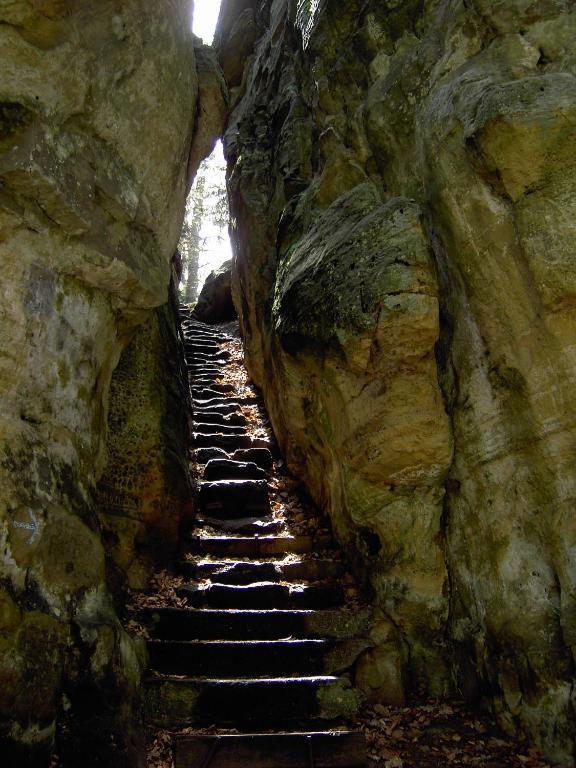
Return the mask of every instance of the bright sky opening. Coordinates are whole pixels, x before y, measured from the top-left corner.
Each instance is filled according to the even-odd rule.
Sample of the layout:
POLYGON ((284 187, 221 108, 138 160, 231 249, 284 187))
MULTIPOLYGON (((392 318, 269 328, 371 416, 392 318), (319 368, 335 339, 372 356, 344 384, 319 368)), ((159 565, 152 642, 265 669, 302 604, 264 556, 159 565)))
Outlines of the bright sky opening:
POLYGON ((193 33, 203 39, 204 44, 212 44, 221 4, 220 0, 194 0, 193 25, 193 33))
MULTIPOLYGON (((210 272, 232 257, 231 246, 227 232, 220 232, 209 219, 205 218, 202 223, 200 235, 204 243, 199 266, 199 280, 200 288, 210 272)), ((205 44, 212 44, 220 10, 221 0, 194 0, 193 25, 194 34, 201 38, 205 44)), ((224 183, 225 164, 221 142, 218 142, 212 155, 205 162, 205 171, 213 180, 215 175, 220 179, 223 187, 224 183)))
MULTIPOLYGON (((205 217, 202 223, 200 234, 204 244, 200 259, 199 270, 199 284, 201 288, 206 278, 212 270, 216 269, 224 262, 232 258, 231 244, 227 231, 219 231, 209 218, 205 217)), ((219 141, 210 157, 204 163, 204 170, 209 180, 213 183, 220 183, 223 187, 225 183, 225 164, 222 143, 219 141)))

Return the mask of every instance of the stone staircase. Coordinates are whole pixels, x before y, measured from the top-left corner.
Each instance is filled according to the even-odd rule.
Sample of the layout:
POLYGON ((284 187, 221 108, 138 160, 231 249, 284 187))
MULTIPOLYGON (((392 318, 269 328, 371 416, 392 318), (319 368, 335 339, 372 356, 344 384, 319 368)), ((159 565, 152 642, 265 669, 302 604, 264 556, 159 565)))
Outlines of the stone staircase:
POLYGON ((196 323, 183 312, 183 324, 194 411, 193 457, 199 474, 196 528, 184 551, 178 572, 186 578, 177 591, 187 607, 146 608, 141 615, 149 634, 150 673, 146 685, 147 721, 173 732, 175 768, 229 768, 249 765, 254 768, 353 768, 365 765, 365 736, 347 726, 345 720, 357 711, 360 699, 347 674, 359 655, 370 645, 365 636, 369 613, 364 608, 346 606, 342 563, 329 532, 313 534, 291 531, 289 520, 270 505, 269 484, 275 458, 274 442, 268 437, 251 437, 245 407, 259 405, 259 398, 229 377, 230 353, 224 347, 233 336, 223 328, 196 323))

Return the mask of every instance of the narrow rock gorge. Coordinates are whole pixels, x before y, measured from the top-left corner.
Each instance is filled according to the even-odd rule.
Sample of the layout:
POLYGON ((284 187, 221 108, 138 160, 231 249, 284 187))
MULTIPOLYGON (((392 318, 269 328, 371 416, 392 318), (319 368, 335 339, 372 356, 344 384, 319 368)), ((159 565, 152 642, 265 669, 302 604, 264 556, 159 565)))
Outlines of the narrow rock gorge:
POLYGON ((508 734, 527 738, 550 759, 566 767, 575 763, 576 531, 575 525, 576 217, 576 13, 573 0, 224 0, 214 47, 204 45, 190 32, 190 3, 185 0, 79 0, 0 0, 0 537, 0 764, 46 768, 58 726, 67 728, 66 766, 144 767, 142 679, 149 662, 144 641, 122 623, 126 590, 146 589, 157 570, 174 561, 194 518, 188 458, 190 403, 177 296, 179 263, 175 255, 190 181, 220 135, 224 141, 233 244, 232 291, 250 376, 262 395, 285 460, 324 514, 371 604, 371 627, 351 678, 360 698, 386 705, 457 696, 492 712, 508 734))

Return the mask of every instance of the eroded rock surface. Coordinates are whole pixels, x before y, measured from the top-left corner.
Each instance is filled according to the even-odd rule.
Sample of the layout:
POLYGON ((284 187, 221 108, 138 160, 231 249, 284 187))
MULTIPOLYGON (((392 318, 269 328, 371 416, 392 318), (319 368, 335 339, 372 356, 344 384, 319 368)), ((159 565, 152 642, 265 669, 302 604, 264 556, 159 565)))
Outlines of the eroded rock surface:
POLYGON ((263 391, 274 428, 292 469, 305 479, 315 499, 329 511, 339 537, 372 586, 382 619, 373 629, 380 646, 361 665, 358 680, 371 695, 398 702, 407 691, 441 695, 454 687, 489 702, 507 730, 527 733, 550 756, 571 765, 574 759, 573 666, 576 564, 574 559, 575 429, 574 221, 576 112, 576 14, 569 0, 535 1, 409 2, 345 0, 316 3, 279 1, 264 4, 224 2, 219 52, 235 99, 225 139, 235 247, 233 294, 243 331, 250 374, 263 391), (234 9, 260 37, 242 49, 230 19, 234 9), (238 56, 246 60, 241 78, 238 72, 238 56))
MULTIPOLYGON (((113 605, 107 556, 113 560, 120 581, 143 575, 131 547, 150 543, 151 520, 155 525, 167 498, 160 481, 166 453, 176 449, 185 425, 166 422, 167 380, 157 380, 157 407, 144 403, 135 421, 152 409, 147 435, 121 443, 119 431, 107 446, 108 413, 113 433, 129 397, 126 386, 150 384, 133 369, 149 370, 162 351, 161 334, 171 323, 167 302, 171 260, 181 230, 192 131, 195 122, 198 84, 186 2, 80 2, 15 0, 0 6, 0 304, 0 628, 0 752, 3 765, 47 765, 58 709, 71 718, 83 765, 138 766, 143 760, 137 714, 143 645, 124 633, 113 605), (118 464, 107 471, 106 515, 131 482, 146 439, 159 450, 145 457, 140 468, 147 475, 133 496, 139 517, 129 535, 107 530, 106 547, 95 501, 95 487, 110 457, 118 464), (112 391, 114 401, 110 410, 111 376, 122 358, 112 391), (127 356, 122 353, 131 341, 137 345, 127 356)), ((163 530, 177 525, 188 504, 185 467, 172 491, 172 519, 163 530)))

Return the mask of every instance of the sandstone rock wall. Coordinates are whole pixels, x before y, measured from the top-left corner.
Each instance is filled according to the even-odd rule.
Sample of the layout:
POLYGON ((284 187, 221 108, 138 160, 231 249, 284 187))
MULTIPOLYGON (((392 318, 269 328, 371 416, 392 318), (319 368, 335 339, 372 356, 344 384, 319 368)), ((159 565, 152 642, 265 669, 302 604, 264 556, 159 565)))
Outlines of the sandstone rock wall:
POLYGON ((173 318, 167 303, 171 258, 179 238, 187 184, 191 138, 196 119, 199 88, 187 2, 140 0, 86 2, 16 0, 0 6, 0 431, 0 753, 5 764, 46 766, 59 708, 74 724, 80 759, 84 765, 137 766, 143 761, 137 713, 140 674, 144 660, 141 645, 122 630, 109 589, 111 572, 131 584, 145 578, 147 563, 136 558, 132 547, 148 546, 169 498, 172 517, 160 531, 173 533, 189 504, 182 456, 168 456, 181 445, 183 424, 173 412, 166 378, 149 381, 168 336, 175 344, 173 318), (137 519, 111 517, 116 501, 128 482, 137 519), (129 440, 117 425, 125 418, 141 426, 144 412, 151 415, 146 434, 128 428, 129 440), (96 485, 111 458, 104 480, 106 490, 99 520, 95 498, 96 485), (157 395, 152 403, 130 387, 157 395), (147 477, 136 483, 139 462, 147 477), (111 389, 112 374, 121 358, 122 362, 111 389), (108 422, 114 435, 107 440, 108 422))
POLYGON ((234 102, 225 139, 235 247, 233 291, 245 340, 247 365, 266 400, 276 432, 291 465, 331 515, 336 532, 371 587, 382 617, 373 630, 379 645, 360 665, 356 679, 368 695, 398 701, 409 691, 439 695, 454 690, 489 701, 505 729, 526 733, 550 756, 571 765, 574 759, 574 634, 576 561, 574 556, 575 436, 575 268, 576 13, 570 0, 416 0, 224 1, 219 38, 220 58, 233 90, 234 102), (259 34, 240 45, 233 15, 259 34))
POLYGON ((96 499, 105 547, 110 557, 108 582, 113 592, 118 593, 122 587, 145 588, 155 567, 165 565, 178 550, 180 540, 192 519, 192 494, 188 472, 189 390, 178 318, 178 301, 173 281, 170 287, 170 301, 153 312, 126 348, 112 376, 108 417, 107 458, 105 469, 98 482, 96 499))

